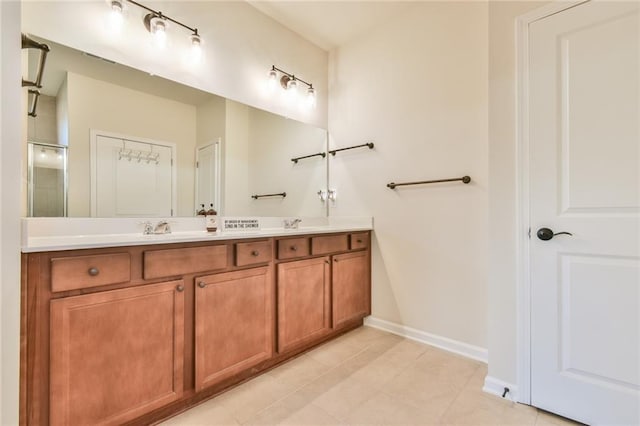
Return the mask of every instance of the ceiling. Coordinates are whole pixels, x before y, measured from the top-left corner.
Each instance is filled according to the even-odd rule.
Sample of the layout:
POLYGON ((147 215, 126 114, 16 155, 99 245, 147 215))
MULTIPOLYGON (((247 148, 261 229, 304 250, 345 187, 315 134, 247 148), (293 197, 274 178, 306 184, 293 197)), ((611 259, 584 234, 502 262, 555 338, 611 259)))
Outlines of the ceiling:
POLYGON ((407 8, 412 3, 408 1, 315 1, 293 0, 286 1, 274 0, 247 0, 251 5, 298 34, 325 50, 330 50, 343 45, 361 36, 386 20, 391 16, 407 8))

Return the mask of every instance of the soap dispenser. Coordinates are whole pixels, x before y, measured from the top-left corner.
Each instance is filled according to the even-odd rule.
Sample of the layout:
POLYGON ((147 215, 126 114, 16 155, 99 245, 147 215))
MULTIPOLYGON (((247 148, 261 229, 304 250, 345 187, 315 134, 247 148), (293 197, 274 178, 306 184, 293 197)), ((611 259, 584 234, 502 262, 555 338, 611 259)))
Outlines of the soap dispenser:
POLYGON ((210 204, 210 208, 206 211, 205 215, 206 221, 206 228, 208 232, 217 232, 217 216, 216 218, 217 213, 213 208, 213 204, 210 204))
POLYGON ((206 210, 205 209, 205 205, 200 203, 201 207, 196 213, 197 216, 206 216, 207 214, 206 210))

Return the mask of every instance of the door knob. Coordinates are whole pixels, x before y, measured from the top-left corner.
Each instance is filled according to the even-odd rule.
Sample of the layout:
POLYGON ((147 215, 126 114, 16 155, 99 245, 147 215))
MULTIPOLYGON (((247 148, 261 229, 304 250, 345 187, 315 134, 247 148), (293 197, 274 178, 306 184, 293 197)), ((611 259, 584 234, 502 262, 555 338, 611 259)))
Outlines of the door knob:
POLYGON ((571 236, 574 235, 568 232, 561 232, 555 233, 549 228, 540 228, 537 232, 537 237, 541 240, 546 241, 551 240, 554 236, 559 235, 567 235, 571 236))

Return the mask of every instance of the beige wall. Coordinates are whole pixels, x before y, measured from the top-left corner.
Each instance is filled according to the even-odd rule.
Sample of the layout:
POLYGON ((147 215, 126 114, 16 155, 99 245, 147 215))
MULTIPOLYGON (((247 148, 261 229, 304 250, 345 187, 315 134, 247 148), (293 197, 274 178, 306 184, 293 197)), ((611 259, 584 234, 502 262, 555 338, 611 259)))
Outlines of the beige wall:
POLYGON ((516 203, 516 61, 515 18, 545 4, 545 2, 490 2, 489 7, 489 215, 489 285, 488 324, 489 376, 510 383, 517 383, 517 325, 516 248, 516 203))
POLYGON ((373 141, 376 147, 341 153, 330 160, 330 186, 338 189, 337 205, 329 210, 333 216, 370 215, 374 216, 375 238, 373 250, 373 316, 480 347, 487 346, 487 118, 488 75, 487 4, 479 2, 422 2, 414 4, 403 13, 378 26, 361 38, 332 52, 330 56, 330 98, 329 121, 333 148, 373 141), (472 184, 453 183, 389 190, 386 183, 465 176, 472 176, 472 184))
POLYGON ((67 76, 69 125, 69 186, 68 190, 69 204, 69 217, 90 217, 90 130, 99 130, 136 138, 149 139, 176 144, 177 186, 177 216, 193 216, 194 196, 194 174, 196 135, 196 108, 190 105, 136 91, 69 72, 67 76))
POLYGON ((326 158, 317 157, 301 160, 295 165, 290 158, 326 151, 326 131, 297 121, 287 119, 252 107, 249 112, 249 146, 248 150, 249 178, 249 194, 265 194, 287 192, 286 198, 276 197, 251 200, 250 214, 256 216, 326 216, 326 206, 318 197, 317 192, 321 189, 326 189, 326 158))
POLYGON ((28 116, 28 124, 27 137, 29 141, 51 143, 56 144, 58 139, 57 128, 56 103, 56 98, 51 96, 41 95, 39 98, 36 111, 36 117, 28 116))
POLYGON ((229 216, 250 216, 249 179, 249 164, 247 160, 249 153, 249 106, 226 99, 226 118, 225 127, 226 133, 222 148, 223 163, 222 202, 223 214, 229 216))
POLYGON ((224 137, 225 131, 226 104, 225 99, 217 96, 212 96, 209 100, 202 104, 196 105, 196 137, 197 145, 201 145, 212 142, 224 137))

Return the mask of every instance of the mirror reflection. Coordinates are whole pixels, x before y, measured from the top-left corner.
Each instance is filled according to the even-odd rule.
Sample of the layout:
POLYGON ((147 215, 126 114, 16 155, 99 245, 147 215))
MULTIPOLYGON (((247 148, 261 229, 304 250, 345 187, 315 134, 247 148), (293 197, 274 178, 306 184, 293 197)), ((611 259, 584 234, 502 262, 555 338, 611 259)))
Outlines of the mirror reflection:
MULTIPOLYGON (((108 217, 143 217, 194 216, 198 211, 211 209, 228 216, 325 216, 327 208, 317 193, 327 188, 327 159, 319 156, 292 163, 291 158, 327 151, 327 131, 186 86, 39 38, 33 38, 50 46, 35 117, 29 117, 28 135, 29 151, 28 214, 33 216, 108 217), (286 192, 286 196, 256 197, 251 196, 286 192), (43 164, 42 150, 52 158, 43 164)), ((38 61, 38 52, 28 51, 29 76, 35 74, 38 61)))

